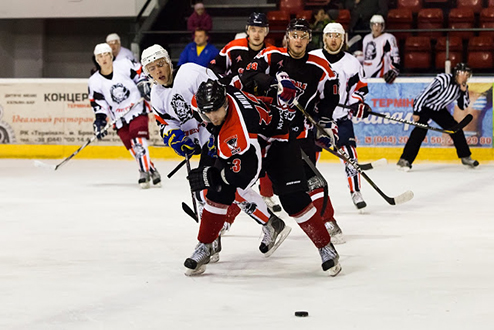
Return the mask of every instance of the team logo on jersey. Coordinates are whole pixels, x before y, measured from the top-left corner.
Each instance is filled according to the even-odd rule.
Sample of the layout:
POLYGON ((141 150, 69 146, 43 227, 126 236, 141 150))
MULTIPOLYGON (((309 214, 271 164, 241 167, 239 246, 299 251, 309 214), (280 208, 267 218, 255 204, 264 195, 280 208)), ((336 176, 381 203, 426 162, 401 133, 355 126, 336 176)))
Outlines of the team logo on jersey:
POLYGON ((238 139, 237 135, 233 135, 235 136, 228 138, 225 142, 230 149, 232 154, 233 156, 242 150, 238 147, 238 139))
POLYGON ((283 60, 280 60, 277 64, 279 69, 283 67, 283 60))
POLYGON ((180 94, 175 94, 172 98, 171 104, 180 121, 183 123, 193 118, 193 115, 190 106, 180 94))
POLYGON ((376 56, 377 52, 376 51, 376 45, 374 41, 370 41, 366 46, 365 51, 365 60, 373 60, 376 56))
POLYGON ((119 83, 117 83, 111 87, 110 92, 112 99, 114 102, 119 104, 129 98, 130 92, 123 84, 119 83))
POLYGON ((237 55, 236 62, 238 63, 242 61, 242 58, 240 54, 238 57, 237 55))

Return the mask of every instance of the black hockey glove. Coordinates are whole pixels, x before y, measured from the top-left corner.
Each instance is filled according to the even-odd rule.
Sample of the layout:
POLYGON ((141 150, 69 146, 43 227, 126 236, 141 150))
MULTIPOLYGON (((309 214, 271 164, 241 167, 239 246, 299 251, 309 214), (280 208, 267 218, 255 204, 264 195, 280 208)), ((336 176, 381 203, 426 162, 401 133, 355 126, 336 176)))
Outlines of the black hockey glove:
POLYGON ((137 86, 141 96, 142 97, 147 101, 150 101, 151 85, 147 80, 143 80, 139 82, 138 81, 137 86))
POLYGON ((355 103, 349 106, 354 117, 359 118, 366 118, 370 115, 371 107, 368 105, 369 104, 357 102, 359 103, 355 103))
POLYGON ((398 75, 399 73, 399 71, 395 69, 391 69, 385 73, 383 77, 386 83, 391 84, 392 84, 398 75))
POLYGON ((219 192, 221 191, 221 186, 222 178, 221 180, 220 170, 215 167, 207 166, 205 167, 201 167, 191 170, 187 178, 189 181, 190 187, 193 192, 211 188, 219 192))
POLYGON ((97 133, 97 139, 100 140, 105 137, 108 133, 108 131, 103 131, 107 124, 107 116, 104 114, 96 114, 96 118, 93 124, 93 128, 96 135, 97 133))

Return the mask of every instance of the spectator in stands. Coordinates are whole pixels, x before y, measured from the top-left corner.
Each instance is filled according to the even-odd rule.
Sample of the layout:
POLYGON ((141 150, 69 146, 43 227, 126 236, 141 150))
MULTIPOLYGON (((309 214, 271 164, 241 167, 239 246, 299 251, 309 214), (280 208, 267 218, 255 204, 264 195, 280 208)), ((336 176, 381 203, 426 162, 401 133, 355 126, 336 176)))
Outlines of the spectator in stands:
POLYGON ((114 60, 115 61, 125 58, 129 59, 129 60, 137 62, 137 61, 132 51, 126 48, 121 46, 121 43, 119 35, 115 33, 113 33, 108 35, 106 39, 106 43, 111 47, 114 60))
MULTIPOLYGON (((351 34, 351 38, 356 30, 368 30, 369 28, 370 20, 373 15, 381 15, 386 18, 388 11, 388 0, 345 0, 345 8, 350 10, 351 16, 351 20, 349 25, 348 30, 351 34)), ((359 34, 361 38, 366 33, 361 33, 363 34, 359 34)))
POLYGON ((312 31, 313 32, 312 43, 315 48, 323 48, 323 43, 322 32, 324 28, 328 23, 333 22, 329 16, 323 8, 320 8, 313 11, 314 21, 311 25, 312 31))
POLYGON ((203 3, 197 3, 194 7, 194 11, 188 19, 187 24, 187 29, 193 33, 198 29, 204 30, 208 32, 212 30, 212 20, 210 16, 206 13, 205 8, 203 3))
POLYGON ((216 47, 209 43, 208 42, 208 34, 205 30, 201 29, 197 29, 194 34, 194 41, 188 44, 182 52, 179 59, 177 66, 190 62, 195 63, 202 66, 207 67, 210 61, 212 60, 218 55, 219 51, 216 47))

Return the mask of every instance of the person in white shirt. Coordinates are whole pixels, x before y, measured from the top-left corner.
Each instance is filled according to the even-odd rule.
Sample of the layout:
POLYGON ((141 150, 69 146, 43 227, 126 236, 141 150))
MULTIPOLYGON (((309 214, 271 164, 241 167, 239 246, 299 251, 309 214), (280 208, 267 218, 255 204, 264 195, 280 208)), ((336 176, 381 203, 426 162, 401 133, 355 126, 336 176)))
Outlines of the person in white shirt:
POLYGON ((363 44, 363 53, 364 57, 363 66, 366 78, 377 77, 383 77, 387 84, 392 84, 400 72, 400 61, 399 52, 396 39, 392 34, 384 33, 385 24, 384 19, 381 15, 373 15, 370 21, 370 25, 372 32, 364 37, 363 44))
POLYGON ((121 46, 121 43, 119 35, 115 33, 113 33, 108 35, 106 39, 106 43, 111 47, 114 60, 115 61, 125 58, 129 59, 129 60, 137 62, 137 61, 132 51, 126 48, 121 46))

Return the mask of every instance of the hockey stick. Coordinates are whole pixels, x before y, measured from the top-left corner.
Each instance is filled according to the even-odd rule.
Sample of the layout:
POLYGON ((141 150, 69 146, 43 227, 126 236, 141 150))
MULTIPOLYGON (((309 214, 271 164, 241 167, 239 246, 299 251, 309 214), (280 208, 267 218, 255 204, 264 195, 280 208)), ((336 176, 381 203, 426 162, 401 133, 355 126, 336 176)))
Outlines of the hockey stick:
MULTIPOLYGON (((396 197, 390 197, 385 194, 367 175, 356 162, 352 159, 341 149, 336 150, 345 161, 352 165, 357 172, 361 174, 368 183, 391 205, 401 204, 407 202, 413 198, 413 192, 409 190, 396 197)), ((299 111, 301 111, 304 115, 312 124, 319 132, 319 133, 328 137, 334 141, 334 136, 332 136, 312 118, 312 116, 295 100, 293 103, 299 111)), ((330 148, 322 148, 327 150, 330 148)))
POLYGON ((360 166, 362 170, 370 170, 376 167, 387 165, 387 160, 386 158, 382 158, 373 162, 360 164, 358 165, 360 166))
POLYGON ((187 161, 186 159, 182 160, 167 176, 169 178, 170 178, 179 170, 184 166, 187 161))
POLYGON ((100 132, 96 133, 89 139, 80 147, 76 151, 66 158, 63 161, 56 165, 52 165, 36 160, 34 162, 34 166, 44 168, 50 169, 56 171, 60 167, 66 163, 75 156, 86 147, 97 139, 98 134, 106 132, 111 127, 119 120, 123 118, 123 117, 134 109, 138 105, 145 99, 142 97, 126 111, 120 116, 106 125, 100 132))
MULTIPOLYGON (((389 115, 372 111, 369 111, 369 114, 387 119, 393 121, 414 126, 421 128, 448 134, 453 134, 457 132, 462 129, 470 123, 473 118, 471 114, 466 115, 458 124, 449 129, 443 129, 431 126, 421 123, 393 117, 389 115)), ((351 109, 348 105, 338 104, 341 108, 351 109)))
MULTIPOLYGON (((193 210, 184 202, 182 202, 182 209, 197 222, 199 222, 197 209, 197 205, 196 200, 194 196, 194 193, 191 189, 191 195, 193 206, 193 210)), ((185 155, 185 161, 187 170, 187 174, 189 174, 191 170, 190 161, 190 157, 186 152, 185 155)))
POLYGON ((301 149, 301 152, 302 158, 305 162, 311 169, 314 173, 321 181, 323 185, 323 193, 324 193, 322 209, 321 210, 320 214, 322 217, 326 209, 329 195, 328 185, 327 182, 323 176, 320 172, 315 166, 305 152, 301 149))

